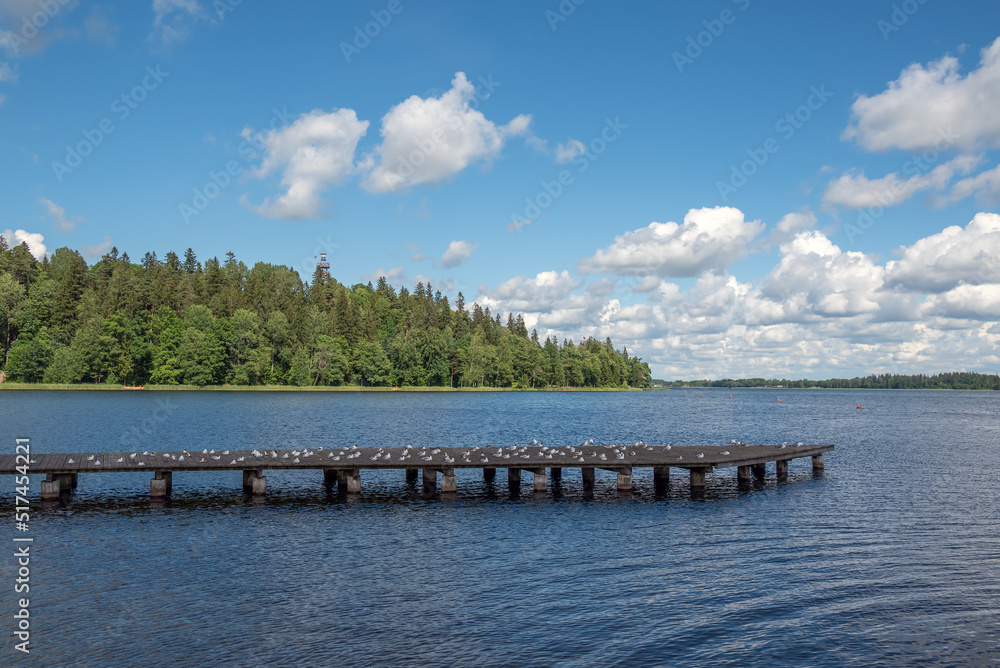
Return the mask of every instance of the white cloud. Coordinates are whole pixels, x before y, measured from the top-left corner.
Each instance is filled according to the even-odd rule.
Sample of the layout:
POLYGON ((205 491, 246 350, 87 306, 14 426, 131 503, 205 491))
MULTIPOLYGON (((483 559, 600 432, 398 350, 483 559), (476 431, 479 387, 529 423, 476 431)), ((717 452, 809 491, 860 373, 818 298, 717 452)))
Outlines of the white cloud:
POLYGON ((442 267, 451 268, 456 267, 467 261, 478 247, 478 244, 473 244, 463 240, 455 240, 450 243, 441 260, 442 267))
POLYGON ((990 205, 995 205, 1000 197, 1000 165, 990 170, 986 170, 975 176, 960 180, 955 183, 947 197, 948 202, 957 202, 974 195, 984 202, 990 205))
POLYGON ((570 294, 583 285, 583 281, 572 277, 567 270, 561 272, 553 271, 540 272, 533 278, 518 276, 505 281, 492 290, 483 285, 478 286, 482 303, 495 307, 502 304, 510 311, 551 312, 571 305, 570 294))
POLYGON ((932 189, 944 189, 955 174, 967 174, 983 161, 979 156, 962 155, 955 158, 926 173, 920 173, 915 164, 906 167, 903 174, 912 174, 906 179, 898 172, 893 172, 882 178, 868 179, 863 172, 847 172, 829 183, 823 197, 825 204, 841 206, 850 209, 856 209, 879 206, 895 206, 903 203, 921 191, 932 189))
POLYGON ((395 284, 405 284, 408 280, 404 266, 400 266, 387 270, 379 268, 370 274, 360 276, 363 282, 377 282, 380 277, 385 277, 388 282, 395 284))
POLYGON ((852 105, 852 121, 844 133, 844 139, 854 139, 867 150, 880 151, 891 149, 920 150, 936 146, 942 148, 950 142, 967 151, 977 151, 1000 146, 1000 116, 994 112, 1000 105, 1000 37, 982 51, 979 67, 963 77, 959 72, 959 61, 950 54, 925 66, 915 63, 903 70, 897 80, 890 82, 886 90, 874 96, 861 95, 852 105), (958 134, 947 138, 952 129, 958 134))
POLYGON ((82 256, 87 259, 92 260, 98 259, 108 252, 112 246, 112 241, 110 236, 104 236, 103 241, 99 244, 81 246, 79 250, 82 256))
POLYGON ((53 226, 65 233, 71 232, 75 229, 76 225, 83 221, 82 217, 78 217, 74 219, 67 218, 64 208, 57 205, 50 200, 41 197, 38 201, 45 207, 49 214, 53 219, 53 226))
POLYGON ((808 207, 806 207, 796 212, 790 212, 781 218, 772 230, 768 240, 768 244, 779 244, 794 238, 799 232, 807 230, 815 226, 817 219, 815 215, 808 207))
POLYGON ((10 248, 25 242, 28 246, 29 250, 36 259, 41 260, 46 253, 46 247, 44 243, 44 236, 40 233, 32 233, 19 229, 15 231, 7 229, 1 233, 10 248))
MULTIPOLYGON (((260 138, 267 152, 260 167, 252 172, 252 176, 262 178, 278 170, 282 170, 282 184, 288 188, 273 204, 269 199, 253 210, 266 217, 284 219, 310 219, 319 217, 323 191, 329 186, 340 184, 355 171, 354 157, 358 141, 365 135, 369 122, 358 120, 355 111, 350 109, 338 109, 327 114, 318 109, 304 114, 287 127, 266 132, 260 138)), ((253 133, 248 127, 242 134, 248 139, 253 133)))
POLYGON ((149 38, 166 46, 186 40, 189 36, 193 24, 199 20, 205 18, 204 11, 196 0, 153 0, 152 7, 154 14, 154 28, 149 38))
POLYGON ((585 145, 581 141, 574 139, 570 139, 564 144, 559 144, 555 151, 555 159, 557 163, 562 164, 568 163, 578 156, 583 154, 586 149, 585 145))
POLYGON ((929 296, 924 306, 926 311, 929 315, 937 315, 949 318, 959 318, 979 320, 990 319, 995 320, 1000 318, 1000 285, 994 283, 985 285, 973 285, 963 284, 941 294, 929 296))
POLYGON ((919 240, 911 246, 903 248, 901 258, 886 265, 888 284, 910 290, 937 293, 954 289, 963 284, 974 285, 989 283, 1000 284, 1000 215, 993 213, 978 213, 966 227, 951 226, 938 233, 919 240))
POLYGON ((439 97, 422 98, 414 95, 395 106, 382 117, 380 133, 383 141, 365 161, 370 170, 363 182, 364 188, 377 193, 396 192, 421 183, 434 184, 446 182, 473 163, 498 158, 508 137, 527 134, 532 117, 522 114, 503 126, 497 126, 469 103, 475 99, 475 88, 463 72, 457 72, 451 88, 439 97))
POLYGON ((758 221, 745 221, 743 212, 731 207, 691 209, 685 217, 683 224, 653 222, 648 226, 616 237, 615 243, 580 262, 580 271, 613 273, 632 276, 656 275, 677 277, 696 276, 706 271, 724 269, 736 258, 745 253, 748 245, 765 227, 758 221))
POLYGON ((92 43, 101 43, 108 47, 114 47, 116 44, 119 27, 112 22, 108 8, 100 5, 94 5, 90 14, 84 20, 83 24, 88 40, 92 43))

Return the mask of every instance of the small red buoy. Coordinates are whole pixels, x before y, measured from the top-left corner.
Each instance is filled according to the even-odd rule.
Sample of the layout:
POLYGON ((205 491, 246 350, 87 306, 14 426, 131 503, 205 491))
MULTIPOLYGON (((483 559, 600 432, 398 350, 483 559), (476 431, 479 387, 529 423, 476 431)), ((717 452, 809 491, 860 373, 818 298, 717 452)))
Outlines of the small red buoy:
POLYGON ((862 407, 861 405, 857 405, 856 407, 857 409, 861 409, 862 407))
POLYGON ((779 398, 776 400, 779 402, 782 400, 779 398))

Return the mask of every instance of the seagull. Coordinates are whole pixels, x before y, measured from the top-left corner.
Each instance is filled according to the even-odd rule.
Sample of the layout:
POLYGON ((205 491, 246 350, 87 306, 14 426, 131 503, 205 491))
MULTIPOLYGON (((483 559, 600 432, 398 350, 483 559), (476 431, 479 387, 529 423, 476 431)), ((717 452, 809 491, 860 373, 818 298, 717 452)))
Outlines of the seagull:
POLYGON ((94 455, 89 455, 91 456, 87 457, 87 461, 92 461, 96 458, 95 457, 94 455))
POLYGON ((300 462, 299 458, 295 458, 294 460, 293 458, 293 463, 298 463, 300 462))
POLYGON ((67 463, 72 464, 76 462, 71 458, 70 458, 67 463))
POLYGON ((139 462, 138 465, 141 466, 145 466, 145 462, 139 462))
POLYGON ((221 458, 220 456, 216 455, 212 456, 211 455, 211 459, 216 460, 220 460, 221 458))
POLYGON ((700 459, 705 457, 703 453, 700 453, 696 454, 696 457, 700 459))
POLYGON ((231 463, 231 465, 235 465, 237 463, 236 459, 233 459, 231 463))
POLYGON ((94 462, 95 467, 96 466, 100 466, 101 464, 102 463, 98 460, 94 462))
POLYGON ((599 456, 599 459, 602 460, 602 461, 607 459, 606 455, 603 453, 602 452, 599 456))
POLYGON ((116 462, 119 463, 124 461, 124 458, 122 457, 117 459, 116 462))
POLYGON ((230 453, 230 451, 228 450, 224 450, 222 454, 225 455, 229 455, 230 453))
POLYGON ((720 454, 724 456, 727 455, 731 454, 730 453, 729 451, 722 451, 720 454))

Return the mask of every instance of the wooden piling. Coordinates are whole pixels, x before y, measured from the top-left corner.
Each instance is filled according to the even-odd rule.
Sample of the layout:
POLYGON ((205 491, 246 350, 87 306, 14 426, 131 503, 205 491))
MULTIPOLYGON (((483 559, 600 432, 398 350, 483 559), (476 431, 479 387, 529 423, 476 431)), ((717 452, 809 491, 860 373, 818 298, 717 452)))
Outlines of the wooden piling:
POLYGON ((777 460, 776 463, 776 473, 778 482, 783 482, 787 481, 788 473, 788 460, 777 460))
POLYGON ((48 500, 53 499, 58 500, 60 497, 60 482, 57 475, 52 473, 46 475, 46 480, 41 482, 41 498, 44 500, 48 500))
POLYGON ((243 484, 244 492, 254 496, 262 496, 266 494, 266 477, 262 475, 262 470, 258 469, 248 469, 243 471, 243 484))
POLYGON ((442 494, 452 494, 457 493, 457 480, 453 469, 442 469, 441 488, 442 494))
POLYGON ((814 474, 822 473, 824 468, 824 463, 823 454, 817 455, 812 455, 812 468, 814 474))
POLYGON ((165 497, 170 496, 172 489, 172 471, 156 470, 153 478, 150 483, 150 497, 165 497))
POLYGON ((338 494, 346 494, 348 490, 348 477, 349 470, 345 469, 337 469, 337 476, 338 494))
POLYGON ((558 467, 550 467, 550 475, 553 481, 557 481, 561 480, 562 468, 558 467))
POLYGON ((406 482, 409 484, 414 484, 417 482, 418 474, 418 468, 406 468, 406 482))
POLYGON ((507 468, 507 475, 508 485, 511 490, 519 490, 521 482, 521 469, 517 468, 507 468))
POLYGON ((670 466, 653 466, 654 480, 654 486, 657 490, 662 491, 669 487, 670 470, 670 466))
POLYGON ((617 487, 618 491, 631 491, 632 487, 632 471, 631 467, 622 468, 617 470, 617 487))
POLYGON ((496 468, 483 468, 483 477, 485 482, 489 483, 493 483, 495 479, 496 473, 496 468))
POLYGON ((437 470, 430 468, 422 468, 422 490, 424 495, 428 496, 432 496, 436 493, 437 483, 437 470))
POLYGON ((757 479, 761 481, 765 478, 766 472, 765 463, 760 463, 751 465, 753 476, 757 479))
POLYGON ((595 480, 595 467, 581 467, 582 481, 584 491, 593 491, 595 480))
POLYGON ((355 468, 347 470, 347 492, 350 494, 361 494, 361 480, 360 469, 355 468))
POLYGON ((692 495, 700 495, 704 494, 706 485, 705 477, 706 473, 709 469, 695 467, 690 469, 690 487, 692 495))
POLYGON ((534 470, 534 476, 533 489, 537 492, 545 492, 547 489, 547 476, 544 468, 534 470))
POLYGON ((333 469, 324 469, 323 474, 324 486, 332 486, 337 483, 338 477, 337 470, 333 469))

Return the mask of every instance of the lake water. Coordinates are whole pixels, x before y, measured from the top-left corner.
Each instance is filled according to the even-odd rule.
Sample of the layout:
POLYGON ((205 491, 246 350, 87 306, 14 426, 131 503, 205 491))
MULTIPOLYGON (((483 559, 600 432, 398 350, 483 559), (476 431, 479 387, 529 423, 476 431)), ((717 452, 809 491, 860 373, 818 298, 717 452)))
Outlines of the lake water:
MULTIPOLYGON (((459 471, 457 497, 426 500, 406 485, 402 472, 362 472, 363 495, 352 499, 328 495, 319 472, 269 471, 265 502, 243 500, 238 472, 174 474, 172 501, 150 502, 148 474, 83 474, 69 508, 32 506, 32 655, 12 651, 14 559, 3 557, 1 665, 140 666, 444 665, 465 666, 637 666, 776 665, 799 666, 1000 665, 1000 393, 872 391, 690 390, 636 393, 436 393, 0 392, 0 432, 9 454, 15 437, 30 437, 34 452, 277 447, 523 444, 533 437, 551 445, 617 441, 683 445, 721 444, 727 441, 835 443, 822 477, 812 477, 809 458, 791 462, 788 483, 776 484, 773 465, 759 488, 740 493, 733 468, 711 474, 704 499, 691 500, 685 471, 674 468, 668 495, 654 495, 651 469, 635 469, 633 494, 618 495, 613 474, 599 471, 594 496, 584 496, 578 470, 570 469, 543 495, 532 494, 528 479, 519 498, 509 497, 503 470, 489 486, 478 471, 459 471)), ((0 501, 13 507, 13 477, 3 475, 0 501)))

